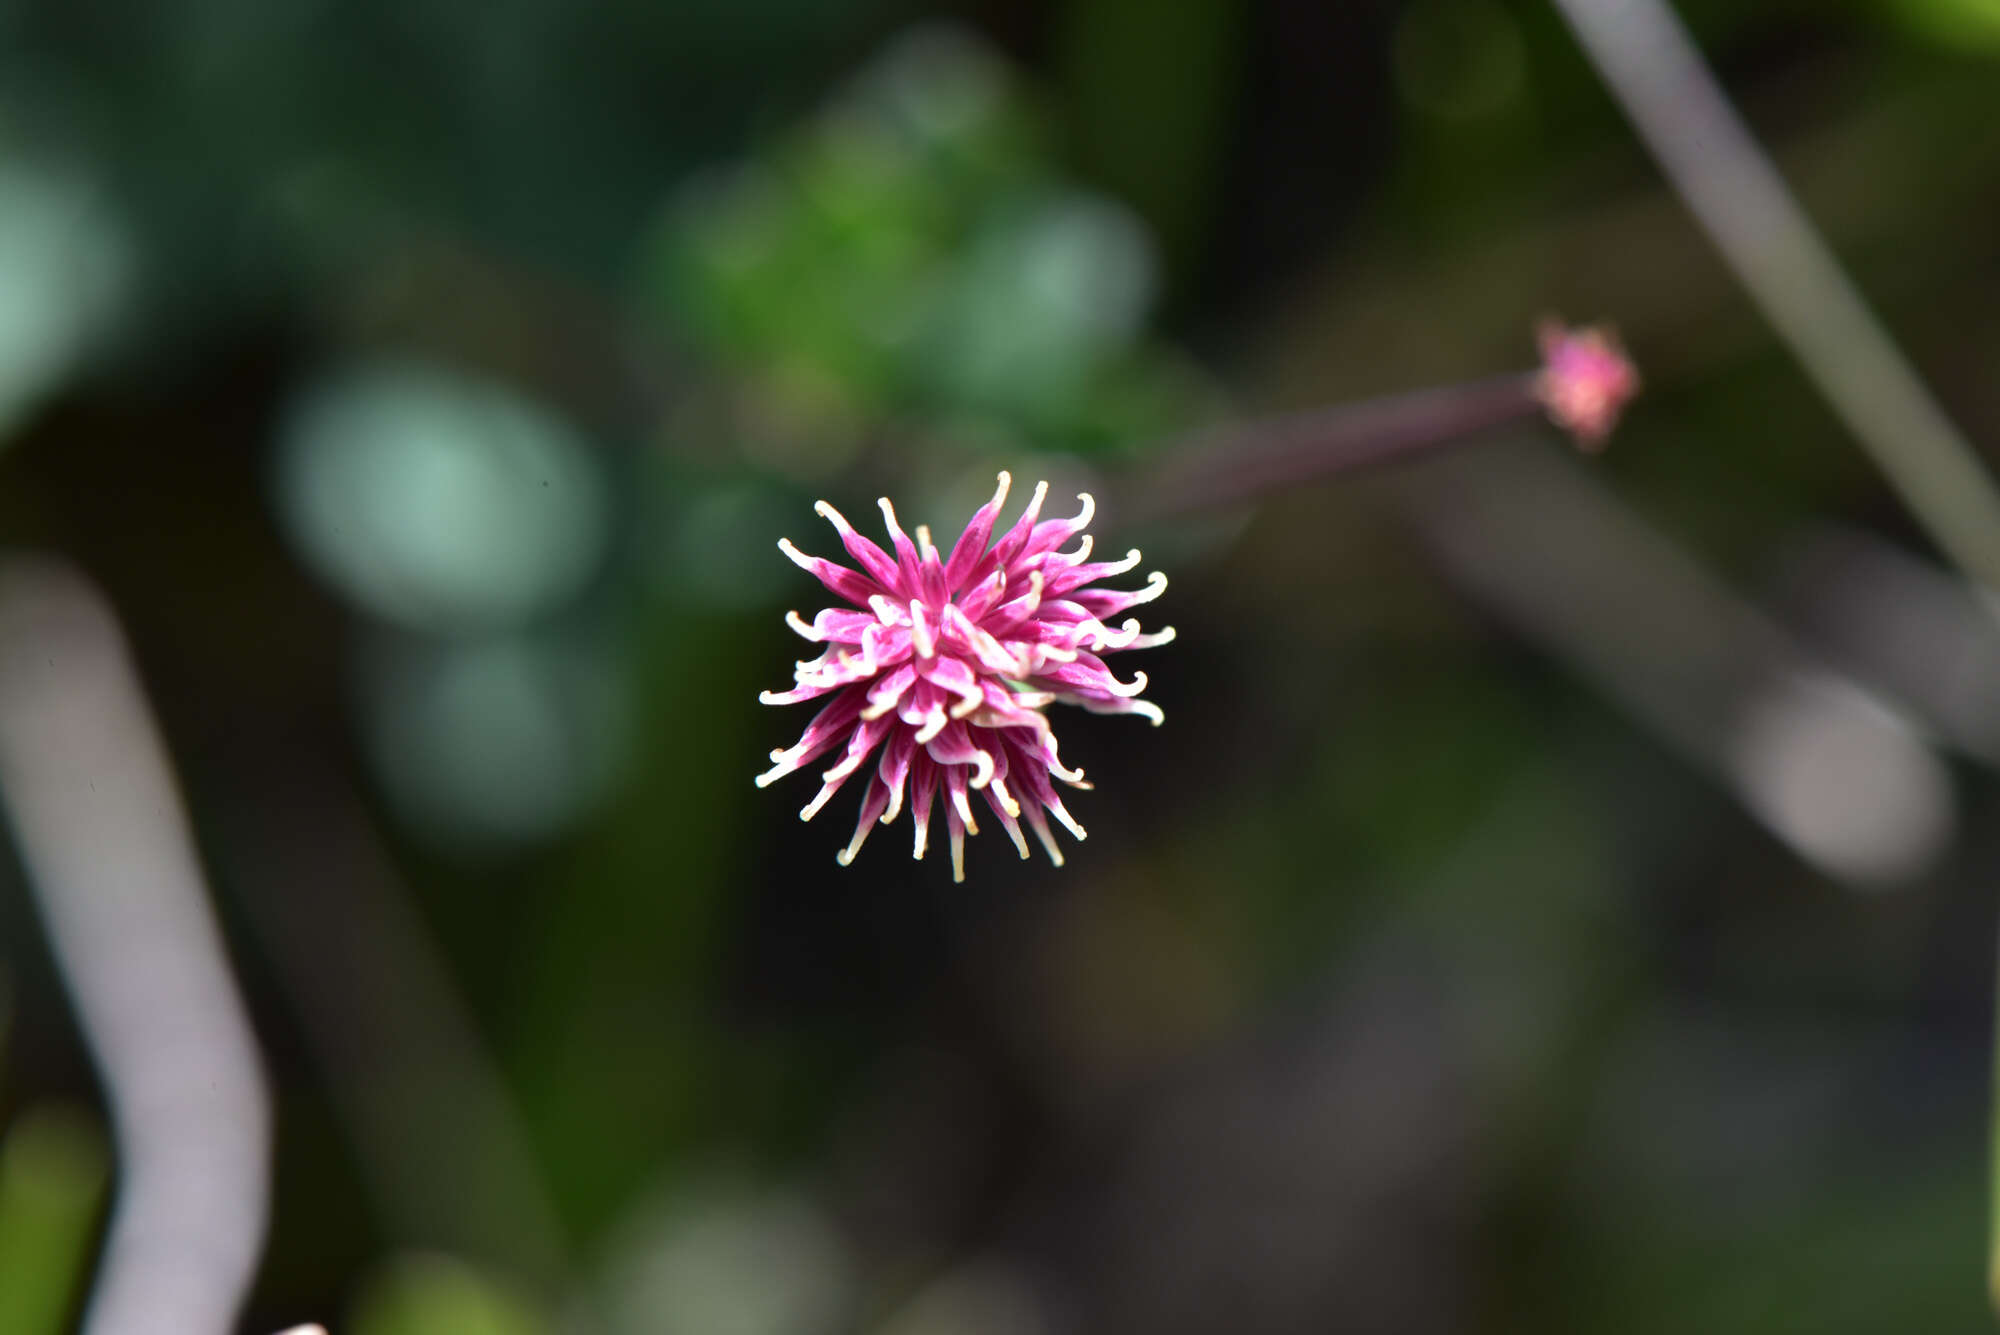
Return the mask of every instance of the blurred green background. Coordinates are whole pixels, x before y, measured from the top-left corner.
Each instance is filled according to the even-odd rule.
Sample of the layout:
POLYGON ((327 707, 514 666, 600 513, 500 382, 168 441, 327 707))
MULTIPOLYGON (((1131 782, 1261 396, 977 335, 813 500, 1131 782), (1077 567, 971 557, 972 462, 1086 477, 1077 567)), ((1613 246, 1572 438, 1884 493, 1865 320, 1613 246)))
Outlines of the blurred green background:
MULTIPOLYGON (((278 1100, 274 1224, 244 1331, 322 1319, 341 1332, 1059 1335, 1069 1332, 1940 1331, 1984 1328, 1985 1135, 2000 744, 2000 621, 1945 572, 1670 194, 1551 9, 1536 0, 426 0, 8 0, 0 24, 0 540, 74 559, 123 618, 177 766, 278 1100), (1071 805, 1092 836, 1059 872, 976 838, 963 887, 882 831, 851 869, 834 867, 855 798, 801 826, 810 781, 750 785, 808 715, 756 705, 798 654, 781 613, 823 605, 774 541, 835 552, 810 505, 894 495, 903 518, 953 533, 1002 468, 1109 493, 1205 424, 1526 369, 1546 313, 1616 321, 1648 384, 1608 456, 1584 462, 1533 423, 1440 461, 1291 491, 1265 506, 1129 534, 1174 581, 1152 618, 1181 636, 1145 662, 1166 727, 1064 712, 1057 731, 1098 787, 1071 805)), ((2000 442, 2000 15, 1988 0, 1682 0, 1716 70, 1915 363, 1976 442, 2000 442)), ((15 862, 0 874, 0 1332, 41 1335, 73 1320, 110 1179, 101 1100, 15 862)))

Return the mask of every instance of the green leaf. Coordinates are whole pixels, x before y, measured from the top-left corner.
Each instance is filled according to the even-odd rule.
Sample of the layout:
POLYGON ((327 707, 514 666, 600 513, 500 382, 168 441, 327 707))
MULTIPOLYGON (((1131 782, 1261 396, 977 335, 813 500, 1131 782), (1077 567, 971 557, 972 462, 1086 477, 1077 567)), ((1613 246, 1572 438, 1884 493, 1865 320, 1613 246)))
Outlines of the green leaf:
POLYGON ((1969 50, 2000 55, 2000 0, 1884 0, 1889 10, 1911 28, 1936 41, 1969 50))
POLYGON ((0 1147, 0 1335, 55 1335, 65 1329, 92 1257, 97 1221, 110 1171, 107 1145, 95 1119, 83 1111, 61 1106, 35 1108, 20 1116, 0 1147))
POLYGON ((521 1296, 467 1264, 441 1255, 413 1255, 395 1258, 368 1280, 354 1309, 351 1328, 355 1335, 544 1335, 553 1328, 548 1320, 521 1296))

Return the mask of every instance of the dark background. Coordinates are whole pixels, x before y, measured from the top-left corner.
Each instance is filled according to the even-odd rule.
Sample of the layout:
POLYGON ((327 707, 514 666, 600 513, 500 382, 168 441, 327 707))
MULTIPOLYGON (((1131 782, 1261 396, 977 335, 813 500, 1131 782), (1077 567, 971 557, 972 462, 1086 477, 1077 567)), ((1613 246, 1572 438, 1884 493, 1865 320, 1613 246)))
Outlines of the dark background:
MULTIPOLYGON (((1060 0, 933 5, 867 0, 12 1, 0 20, 0 541, 75 561, 121 616, 177 767, 278 1100, 274 1226, 245 1330, 320 1319, 346 1332, 1093 1333, 1980 1329, 1992 926, 1996 622, 1954 582, 1672 196, 1551 8, 1531 0, 1060 0), (756 704, 799 654, 780 614, 823 605, 773 542, 833 553, 813 499, 955 531, 1001 466, 1066 493, 1135 474, 1191 427, 1525 369, 1550 312, 1617 323, 1648 384, 1608 454, 1585 461, 1534 422, 1420 466, 1298 488, 1263 506, 1135 534, 1174 583, 1148 619, 1181 633, 1145 662, 1166 726, 1062 712, 1063 754, 1097 782, 1070 806, 1092 835, 1059 871, 973 839, 966 885, 903 855, 904 824, 837 869, 855 797, 800 825, 811 782, 749 783, 809 715, 756 704), (1893 712, 1847 751, 1811 709, 1813 673, 1868 685, 1893 712), (1969 664, 1944 702, 1923 667, 1969 664)), ((2000 440, 2000 20, 1979 0, 1680 4, 1729 91, 1918 368, 1975 442, 2000 440)), ((0 1121, 101 1101, 16 865, 0 873, 0 1121)))

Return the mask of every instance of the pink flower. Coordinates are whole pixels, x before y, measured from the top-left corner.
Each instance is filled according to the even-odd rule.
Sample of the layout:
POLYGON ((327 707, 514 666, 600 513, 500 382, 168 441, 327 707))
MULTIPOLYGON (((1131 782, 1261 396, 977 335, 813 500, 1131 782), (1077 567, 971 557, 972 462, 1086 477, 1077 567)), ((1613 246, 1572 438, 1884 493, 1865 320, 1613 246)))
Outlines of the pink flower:
POLYGON ((767 705, 830 697, 794 747, 772 752, 773 768, 755 780, 760 788, 839 747, 841 755, 800 817, 810 819, 881 747, 852 840, 837 858, 844 867, 858 854, 874 821, 893 822, 908 794, 915 831, 914 857, 925 856, 933 797, 942 786, 955 880, 963 880, 963 834, 978 831, 968 794, 980 792, 1024 859, 1029 854, 1018 823, 1025 819, 1055 865, 1063 863, 1043 812, 1051 813, 1080 841, 1086 834, 1065 809, 1052 780, 1087 789, 1081 772, 1063 766, 1044 708, 1059 700, 1100 713, 1138 713, 1160 724, 1161 710, 1138 697, 1147 683, 1143 672, 1128 683, 1115 679, 1100 654, 1168 643, 1173 630, 1147 635, 1129 618, 1114 631, 1104 621, 1163 593, 1167 578, 1155 571, 1142 590, 1123 592, 1088 586, 1134 568, 1141 556, 1135 549, 1121 562, 1089 563, 1092 539, 1084 535, 1072 552, 1057 550, 1085 529, 1095 509, 1087 493, 1075 519, 1038 520, 1048 485, 1041 482, 1016 525, 987 547, 1011 481, 1002 471, 994 497, 977 512, 948 555, 942 558, 922 525, 913 543, 900 527, 888 498, 879 501, 894 555, 862 536, 826 501, 815 507, 834 527, 859 571, 803 554, 784 539, 779 549, 848 604, 821 610, 809 624, 790 611, 786 622, 804 638, 828 646, 818 659, 797 663, 793 690, 760 695, 767 705))
POLYGON ((1582 448, 1591 452, 1603 447, 1627 402, 1637 394, 1641 383, 1636 369, 1622 349, 1614 332, 1604 327, 1569 328, 1554 320, 1547 320, 1538 328, 1538 340, 1544 365, 1535 382, 1535 393, 1554 423, 1571 434, 1582 448))

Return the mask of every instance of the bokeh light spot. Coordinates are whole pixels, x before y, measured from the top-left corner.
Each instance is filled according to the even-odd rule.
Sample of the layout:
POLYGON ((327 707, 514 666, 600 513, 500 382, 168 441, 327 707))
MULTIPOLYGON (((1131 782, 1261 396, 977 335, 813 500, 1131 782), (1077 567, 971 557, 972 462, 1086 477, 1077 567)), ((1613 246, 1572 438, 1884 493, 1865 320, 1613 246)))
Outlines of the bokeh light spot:
POLYGON ((75 180, 17 163, 0 164, 0 434, 10 429, 110 327, 124 307, 130 284, 133 257, 125 228, 97 193, 75 180))
POLYGON ((363 659, 362 712, 369 754, 391 800, 420 832, 436 843, 468 849, 507 848, 561 834, 606 788, 623 760, 629 704, 613 664, 583 637, 556 640, 510 638, 464 642, 435 642, 385 638, 363 659))
POLYGON ((595 459, 565 423, 508 388, 417 363, 384 363, 338 374, 309 390, 287 422, 278 462, 278 503, 294 541, 315 571, 353 601, 380 616, 416 629, 447 630, 511 625, 559 605, 577 592, 598 565, 607 537, 609 496, 595 459))

